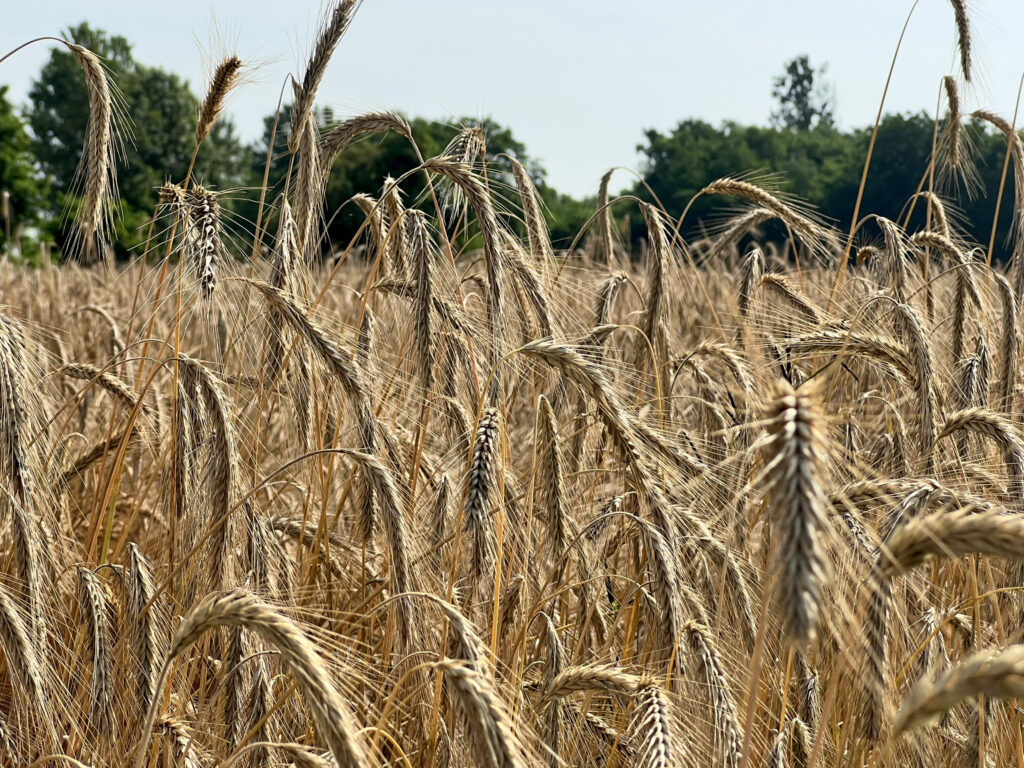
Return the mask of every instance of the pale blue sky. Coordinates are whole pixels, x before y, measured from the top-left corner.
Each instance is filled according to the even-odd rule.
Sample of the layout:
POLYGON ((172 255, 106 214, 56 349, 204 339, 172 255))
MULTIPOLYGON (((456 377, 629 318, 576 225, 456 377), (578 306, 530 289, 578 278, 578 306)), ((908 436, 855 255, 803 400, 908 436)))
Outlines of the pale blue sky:
MULTIPOLYGON (((551 184, 575 196, 593 193, 604 170, 614 165, 639 166, 635 147, 646 127, 668 130, 683 117, 765 123, 771 110, 771 80, 786 59, 806 51, 815 64, 829 62, 842 127, 871 124, 910 0, 387 0, 365 0, 328 71, 319 99, 342 115, 385 107, 433 118, 488 115, 509 126, 548 170, 551 184)), ((7 50, 32 37, 57 33, 80 19, 132 40, 138 60, 180 72, 201 94, 205 72, 199 44, 206 44, 215 22, 243 58, 261 60, 257 80, 232 96, 228 110, 246 140, 259 134, 262 116, 273 111, 284 75, 300 69, 315 33, 322 3, 317 0, 40 0, 17 3, 17 11, 3 14, 0 49, 7 50)), ((976 51, 976 83, 964 98, 966 108, 986 107, 1012 116, 1018 81, 1024 68, 1024 2, 1020 0, 970 0, 976 51)), ((906 37, 887 102, 888 110, 934 110, 941 76, 956 70, 954 20, 948 0, 920 0, 906 37)), ((0 64, 0 83, 10 83, 15 100, 21 100, 47 54, 46 45, 36 45, 0 64)))

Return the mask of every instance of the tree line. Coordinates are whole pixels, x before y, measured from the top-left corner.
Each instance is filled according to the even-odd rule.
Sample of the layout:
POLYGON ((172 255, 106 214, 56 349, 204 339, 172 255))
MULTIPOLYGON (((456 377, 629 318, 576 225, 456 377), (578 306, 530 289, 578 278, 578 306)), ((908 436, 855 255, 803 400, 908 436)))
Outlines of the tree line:
MULTIPOLYGON (((872 130, 872 126, 844 132, 827 125, 803 131, 784 128, 747 126, 729 122, 717 127, 700 120, 685 120, 668 133, 647 131, 640 149, 645 159, 644 189, 637 194, 657 199, 671 215, 678 216, 698 191, 714 179, 753 170, 763 174, 761 179, 807 205, 845 232, 850 225, 872 130)), ((930 116, 922 113, 886 115, 880 123, 860 210, 899 221, 908 214, 908 202, 918 189, 931 187, 958 212, 953 221, 970 240, 988 246, 1008 147, 1005 138, 973 120, 963 126, 972 154, 973 171, 966 179, 949 172, 943 161, 940 141, 932 179, 926 178, 933 142, 943 131, 930 116)), ((690 238, 714 231, 721 221, 724 202, 719 198, 698 197, 686 215, 686 233, 690 238)), ((1013 206, 1003 202, 993 247, 997 258, 1007 257, 1013 206)), ((911 226, 923 225, 926 206, 920 205, 914 208, 911 226)), ((1006 194, 1012 194, 1013 171, 1006 177, 1006 194)), ((642 225, 638 221, 632 229, 633 238, 642 236, 642 225)), ((870 224, 862 233, 867 239, 878 233, 870 224)), ((767 235, 785 236, 769 222, 767 235)))
MULTIPOLYGON (((677 218, 698 191, 712 180, 729 175, 756 174, 758 181, 804 202, 845 231, 854 207, 872 128, 843 131, 835 127, 833 97, 805 56, 790 61, 771 91, 778 105, 768 127, 685 119, 669 132, 646 130, 637 147, 642 159, 640 180, 623 192, 661 205, 677 218)), ((88 117, 88 95, 73 57, 65 49, 54 49, 29 91, 27 104, 19 110, 0 85, 0 192, 4 193, 0 242, 34 259, 40 241, 52 243, 59 254, 69 235, 68 214, 76 205, 76 174, 88 117)), ((114 235, 115 252, 123 258, 160 227, 152 219, 161 183, 183 179, 190 164, 199 100, 180 76, 136 61, 128 40, 81 24, 68 30, 67 37, 101 55, 118 89, 118 108, 131 133, 117 157, 118 201, 114 235)), ((269 202, 283 187, 288 170, 287 105, 279 116, 267 115, 261 138, 247 146, 230 120, 220 120, 196 159, 197 176, 204 185, 220 190, 230 226, 250 231, 257 216, 259 193, 267 173, 269 202)), ((933 146, 944 127, 927 114, 887 114, 880 124, 861 210, 898 220, 928 169, 933 146)), ((354 143, 336 159, 325 196, 326 242, 346 244, 365 218, 357 206, 347 202, 357 193, 380 189, 387 176, 397 177, 420 164, 416 152, 405 137, 386 135, 354 143)), ((928 183, 962 213, 956 220, 971 240, 988 244, 1006 155, 1006 140, 975 121, 964 125, 976 173, 965 179, 947 173, 940 154, 928 183)), ((546 180, 546 172, 508 128, 486 120, 488 171, 499 180, 507 176, 507 155, 513 155, 528 168, 543 198, 554 244, 566 248, 591 221, 597 196, 577 200, 554 189, 546 180)), ((436 121, 418 117, 408 120, 423 157, 439 154, 458 133, 462 120, 436 121)), ((728 202, 702 196, 688 209, 683 234, 691 239, 714 233, 728 211, 728 202)), ((612 207, 621 235, 635 245, 645 234, 641 219, 626 200, 612 207)), ((996 258, 1005 256, 1013 206, 1003 205, 994 241, 996 258)), ((408 201, 425 195, 421 176, 414 174, 402 186, 408 201)), ((328 110, 316 115, 325 130, 336 120, 328 110)), ((515 211, 517 201, 513 185, 500 186, 515 211)), ((765 224, 767 237, 786 235, 765 224)), ((1012 173, 1006 184, 1012 194, 1012 173)))

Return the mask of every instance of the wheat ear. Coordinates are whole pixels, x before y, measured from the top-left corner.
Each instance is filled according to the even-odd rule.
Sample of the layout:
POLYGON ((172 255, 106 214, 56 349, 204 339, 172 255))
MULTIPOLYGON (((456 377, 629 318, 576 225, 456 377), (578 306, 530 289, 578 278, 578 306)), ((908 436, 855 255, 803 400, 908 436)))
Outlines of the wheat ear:
MULTIPOLYGON (((363 768, 367 763, 366 755, 355 734, 357 730, 350 710, 332 681, 325 665, 310 639, 294 622, 256 596, 242 589, 237 589, 227 593, 211 595, 186 616, 176 631, 160 676, 161 688, 169 670, 169 664, 210 629, 221 626, 243 626, 254 632, 280 653, 282 662, 302 695, 320 735, 330 748, 339 768, 363 768)), ((136 768, 142 768, 146 756, 158 699, 154 699, 149 709, 136 754, 136 768)))
POLYGON ((201 143, 211 132, 223 109, 228 93, 239 81, 242 62, 237 56, 230 56, 219 63, 215 71, 208 90, 201 107, 196 126, 196 142, 201 143))
POLYGON ((106 72, 98 57, 83 46, 69 44, 69 48, 84 73, 89 99, 89 115, 82 161, 85 176, 83 201, 76 218, 76 242, 87 262, 100 255, 93 250, 100 248, 109 205, 114 187, 114 154, 112 136, 113 109, 110 86, 106 72))
POLYGON ((489 678, 482 675, 472 667, 456 661, 440 663, 446 683, 465 716, 471 744, 479 765, 489 768, 525 768, 528 764, 522 748, 513 730, 512 721, 504 704, 497 696, 489 678))
POLYGON ((823 469, 821 459, 824 454, 822 416, 813 395, 795 390, 786 381, 779 381, 766 413, 769 439, 765 445, 765 488, 779 536, 776 555, 777 582, 775 596, 781 612, 786 641, 803 649, 815 638, 822 599, 822 586, 827 570, 823 542, 826 528, 825 515, 825 496, 822 486, 823 469))
POLYGON ((951 0, 954 14, 958 38, 958 47, 960 55, 961 70, 966 82, 971 83, 972 67, 972 46, 966 0, 951 0))
POLYGON ((90 652, 92 672, 88 716, 98 732, 106 736, 113 735, 114 722, 113 717, 113 647, 111 617, 111 607, 99 580, 91 570, 78 566, 78 595, 82 618, 90 652))
POLYGON ((494 535, 490 518, 498 475, 498 465, 500 461, 500 412, 494 408, 487 408, 479 420, 466 482, 464 509, 464 529, 473 535, 472 570, 474 576, 479 577, 494 559, 494 535))
POLYGON ((675 764, 675 749, 678 739, 674 738, 671 707, 663 689, 653 682, 645 681, 636 691, 634 710, 630 729, 631 737, 637 755, 635 764, 640 768, 668 768, 675 764))
POLYGON ((978 694, 996 698, 1018 698, 1024 695, 1024 645, 1013 645, 1001 650, 985 650, 972 655, 933 681, 925 679, 918 682, 901 707, 893 730, 898 733, 918 727, 935 718, 965 699, 978 694))
POLYGON ((289 151, 293 154, 297 152, 311 114, 316 95, 330 59, 350 23, 360 0, 340 0, 334 6, 322 25, 313 50, 308 60, 301 84, 295 86, 296 95, 291 114, 292 118, 291 129, 288 139, 289 151))

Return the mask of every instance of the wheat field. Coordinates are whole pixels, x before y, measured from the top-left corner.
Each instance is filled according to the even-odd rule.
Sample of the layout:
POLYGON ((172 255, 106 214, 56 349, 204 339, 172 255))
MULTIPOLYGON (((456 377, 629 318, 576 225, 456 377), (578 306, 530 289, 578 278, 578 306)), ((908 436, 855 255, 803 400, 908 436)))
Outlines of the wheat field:
MULTIPOLYGON (((428 183, 423 199, 405 199, 392 178, 353 201, 366 217, 358 235, 322 261, 309 258, 324 226, 323 191, 333 158, 360 136, 390 131, 416 141, 403 117, 390 111, 356 117, 321 135, 313 116, 319 81, 358 4, 343 0, 328 13, 296 90, 287 142, 293 168, 284 193, 261 191, 260 219, 239 239, 217 198, 191 176, 162 186, 145 249, 127 263, 86 263, 102 252, 115 182, 115 88, 95 55, 69 43, 91 94, 75 240, 83 263, 0 267, 0 761, 4 766, 307 766, 432 768, 558 766, 739 768, 1024 766, 1024 647, 1020 628, 1024 596, 1024 418, 1019 368, 1024 267, 1024 146, 1013 126, 992 112, 974 113, 1007 135, 1017 239, 1009 265, 991 264, 984 246, 967 241, 929 172, 909 204, 928 211, 920 230, 861 210, 857 231, 839 232, 797 202, 747 177, 711 179, 699 195, 719 199, 731 218, 708 238, 686 241, 682 220, 637 200, 647 235, 637 254, 617 240, 606 173, 592 221, 569 250, 551 247, 539 195, 521 164, 504 175, 489 167, 485 135, 473 126, 413 172, 428 183), (759 240, 759 225, 780 219, 791 236, 784 243, 759 240)), ((963 163, 957 83, 970 80, 971 40, 965 4, 953 1, 961 51, 959 77, 947 77, 948 113, 936 123, 935 164, 956 171, 963 163)), ((196 123, 196 147, 208 136, 244 63, 231 56, 218 67, 196 123)))

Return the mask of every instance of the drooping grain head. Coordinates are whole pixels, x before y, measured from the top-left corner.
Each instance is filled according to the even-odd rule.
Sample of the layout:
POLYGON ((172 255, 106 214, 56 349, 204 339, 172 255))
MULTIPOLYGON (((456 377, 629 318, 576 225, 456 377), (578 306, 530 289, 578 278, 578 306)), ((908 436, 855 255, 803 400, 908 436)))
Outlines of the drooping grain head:
POLYGON ((109 222, 109 207, 116 188, 113 141, 113 104, 107 74, 98 57, 86 48, 69 44, 69 48, 84 73, 89 99, 89 115, 80 173, 84 174, 83 199, 76 217, 75 247, 79 249, 83 261, 90 262, 101 256, 105 228, 109 222))
POLYGON ((951 0, 953 8, 957 33, 957 42, 960 55, 961 71, 966 82, 970 83, 972 78, 972 44, 969 19, 966 0, 951 0))

